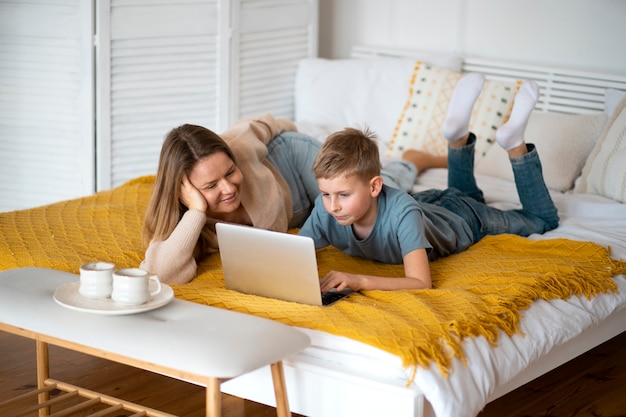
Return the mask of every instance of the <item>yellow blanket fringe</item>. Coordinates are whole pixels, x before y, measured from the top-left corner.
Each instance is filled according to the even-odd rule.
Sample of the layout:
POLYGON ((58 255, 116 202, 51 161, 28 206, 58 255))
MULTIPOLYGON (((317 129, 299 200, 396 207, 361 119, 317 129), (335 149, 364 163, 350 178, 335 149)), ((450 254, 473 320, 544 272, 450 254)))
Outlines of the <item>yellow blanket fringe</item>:
MULTIPOLYGON (((431 263, 434 290, 396 291, 362 291, 329 307, 314 307, 233 292, 225 289, 219 256, 213 255, 199 265, 199 275, 189 284, 173 286, 178 298, 265 317, 291 325, 315 329, 357 340, 399 356, 406 367, 428 366, 434 361, 445 376, 449 373, 452 356, 464 359, 461 344, 465 337, 483 336, 495 346, 500 329, 510 336, 517 332, 521 312, 535 300, 584 296, 589 297, 617 290, 611 277, 626 273, 626 261, 611 259, 608 250, 594 243, 559 239, 535 241, 511 235, 486 237, 467 251, 431 263)), ((118 267, 137 266, 142 259, 141 232, 143 216, 152 187, 154 177, 142 177, 114 189, 92 196, 28 210, 0 213, 0 270, 30 266, 46 267, 77 273, 80 265, 88 261, 103 260, 114 262, 118 267)), ((403 266, 382 264, 349 257, 333 248, 327 248, 317 252, 321 275, 332 269, 388 276, 403 276, 403 266)))

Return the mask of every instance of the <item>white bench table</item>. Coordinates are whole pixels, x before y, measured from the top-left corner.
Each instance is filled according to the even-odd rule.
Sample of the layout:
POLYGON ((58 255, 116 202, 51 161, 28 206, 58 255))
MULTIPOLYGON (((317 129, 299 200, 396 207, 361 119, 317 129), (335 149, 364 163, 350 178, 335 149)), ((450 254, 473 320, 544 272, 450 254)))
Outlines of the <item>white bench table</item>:
POLYGON ((310 345, 309 337, 297 329, 266 319, 176 299, 161 308, 137 314, 110 316, 72 310, 60 305, 52 298, 55 288, 78 279, 78 275, 44 268, 20 268, 0 272, 0 330, 34 339, 36 343, 39 415, 44 416, 49 414, 49 392, 55 387, 63 391, 76 392, 82 397, 132 411, 143 412, 148 416, 171 416, 168 414, 49 378, 48 343, 172 377, 206 387, 206 416, 219 416, 221 412, 220 383, 270 364, 275 391, 277 414, 282 417, 290 415, 283 371, 282 360, 310 345))

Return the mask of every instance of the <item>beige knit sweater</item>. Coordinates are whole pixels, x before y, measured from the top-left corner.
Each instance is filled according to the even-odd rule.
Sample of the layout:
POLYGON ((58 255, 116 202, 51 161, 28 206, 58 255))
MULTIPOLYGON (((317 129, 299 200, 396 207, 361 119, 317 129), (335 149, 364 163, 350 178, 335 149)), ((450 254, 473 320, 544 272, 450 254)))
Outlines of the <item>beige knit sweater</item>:
MULTIPOLYGON (((261 117, 239 121, 219 136, 226 141, 233 152, 244 179, 241 189, 241 202, 251 219, 254 227, 285 232, 292 215, 292 202, 288 185, 277 170, 266 160, 267 150, 266 145, 278 134, 284 131, 296 131, 296 125, 285 119, 275 119, 270 113, 261 117)), ((207 218, 206 214, 195 210, 189 210, 184 215, 170 236, 165 241, 152 241, 146 251, 145 258, 139 267, 158 275, 161 281, 168 283, 185 283, 190 281, 196 276, 197 264, 193 256, 193 252, 203 227, 207 224, 214 226, 216 219, 207 218)), ((211 252, 217 251, 217 241, 213 227, 211 252)))

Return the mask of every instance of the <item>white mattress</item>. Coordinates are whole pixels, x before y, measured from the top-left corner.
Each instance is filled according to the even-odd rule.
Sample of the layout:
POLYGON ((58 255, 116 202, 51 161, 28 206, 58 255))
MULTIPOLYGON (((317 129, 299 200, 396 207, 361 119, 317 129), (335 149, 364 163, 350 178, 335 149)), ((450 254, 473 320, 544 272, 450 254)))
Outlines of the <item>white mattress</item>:
MULTIPOLYGON (((497 347, 493 348, 483 336, 464 341, 464 352, 467 358, 467 366, 459 360, 453 361, 454 372, 445 379, 434 365, 429 369, 418 369, 414 384, 426 397, 437 417, 454 417, 475 416, 493 396, 498 386, 504 385, 525 369, 530 364, 554 348, 571 339, 626 306, 626 276, 615 277, 619 290, 618 294, 601 295, 589 300, 575 296, 567 300, 537 301, 527 310, 523 312, 519 330, 525 334, 508 337, 502 332, 497 347)), ((553 198, 561 216, 561 224, 557 229, 542 235, 532 235, 531 239, 543 239, 561 237, 577 240, 592 241, 611 248, 613 258, 626 258, 626 205, 596 195, 554 193, 553 198)), ((318 331, 303 329, 311 338, 312 344, 303 354, 340 365, 344 368, 353 368, 361 374, 366 371, 382 379, 397 379, 401 384, 406 382, 410 371, 402 367, 400 358, 378 349, 343 337, 334 336, 318 331)), ((490 177, 476 176, 489 204, 503 208, 519 207, 513 182, 490 177)), ((419 176, 416 190, 428 188, 446 188, 446 170, 430 170, 419 176)))

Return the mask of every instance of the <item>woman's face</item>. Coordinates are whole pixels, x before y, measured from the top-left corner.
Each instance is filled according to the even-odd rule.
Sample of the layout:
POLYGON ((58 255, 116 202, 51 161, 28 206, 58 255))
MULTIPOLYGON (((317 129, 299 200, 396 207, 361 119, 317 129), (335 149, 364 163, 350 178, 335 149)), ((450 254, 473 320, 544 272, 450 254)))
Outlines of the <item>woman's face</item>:
POLYGON ((242 174, 239 168, 228 155, 223 152, 217 152, 206 157, 198 161, 192 169, 188 176, 191 183, 202 195, 205 199, 207 203, 207 215, 219 218, 221 214, 227 214, 236 211, 240 205, 240 191, 243 180, 242 174))

